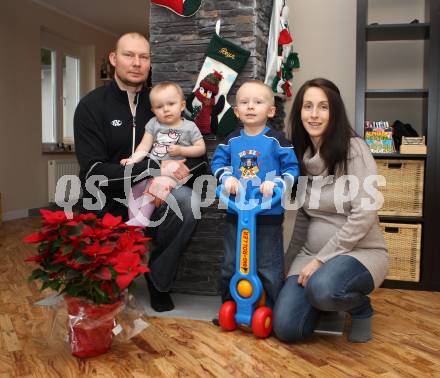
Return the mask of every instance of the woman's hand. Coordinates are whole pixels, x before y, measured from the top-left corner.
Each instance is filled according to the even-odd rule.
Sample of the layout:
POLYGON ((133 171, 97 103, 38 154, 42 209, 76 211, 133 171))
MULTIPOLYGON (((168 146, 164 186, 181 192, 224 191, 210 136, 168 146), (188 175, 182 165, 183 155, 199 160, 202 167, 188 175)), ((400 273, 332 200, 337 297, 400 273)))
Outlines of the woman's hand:
POLYGON ((303 268, 300 273, 298 279, 298 284, 302 285, 304 288, 310 278, 323 264, 322 262, 316 259, 314 259, 303 268))

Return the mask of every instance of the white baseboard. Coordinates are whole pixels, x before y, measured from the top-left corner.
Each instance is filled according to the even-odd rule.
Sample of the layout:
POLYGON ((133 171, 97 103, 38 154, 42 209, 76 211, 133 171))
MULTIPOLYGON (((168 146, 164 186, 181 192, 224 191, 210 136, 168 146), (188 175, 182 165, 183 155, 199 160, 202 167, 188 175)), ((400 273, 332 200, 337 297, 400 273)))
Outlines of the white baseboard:
POLYGON ((12 220, 25 218, 29 216, 29 209, 18 209, 20 210, 16 210, 8 212, 3 213, 2 217, 2 221, 5 222, 12 220))

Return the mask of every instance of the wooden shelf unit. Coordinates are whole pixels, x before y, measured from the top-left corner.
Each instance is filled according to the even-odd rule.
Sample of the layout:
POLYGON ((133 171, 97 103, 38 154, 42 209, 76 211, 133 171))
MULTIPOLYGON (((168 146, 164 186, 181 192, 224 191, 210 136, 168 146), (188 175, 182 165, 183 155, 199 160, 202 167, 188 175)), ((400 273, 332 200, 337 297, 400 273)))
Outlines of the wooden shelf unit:
MULTIPOLYGON (((440 0, 425 0, 424 11, 426 21, 415 23, 378 23, 368 24, 368 16, 369 4, 368 0, 357 0, 356 95, 356 114, 355 118, 356 130, 359 135, 363 135, 368 105, 376 105, 366 101, 402 101, 402 111, 406 101, 423 101, 424 105, 421 109, 423 122, 420 128, 427 141, 427 155, 397 154, 374 154, 375 159, 425 160, 424 192, 423 197, 423 217, 380 216, 381 222, 390 222, 406 224, 422 224, 420 282, 394 281, 386 280, 383 287, 407 289, 430 290, 440 290, 440 253, 438 253, 438 233, 440 229, 440 180, 438 180, 438 170, 440 166, 440 12, 440 0), (367 84, 368 69, 367 62, 368 48, 370 43, 387 43, 388 51, 392 50, 394 46, 402 45, 403 41, 424 41, 424 51, 422 72, 413 72, 423 79, 423 84, 419 88, 408 85, 407 70, 402 73, 402 86, 400 87, 394 82, 381 88, 369 88, 367 84)), ((395 74, 400 67, 398 61, 392 68, 395 74)), ((394 4, 397 10, 400 2, 396 0, 394 4)), ((376 69, 380 69, 380 65, 376 63, 376 69)), ((395 119, 387 119, 392 124, 395 119)))
POLYGON ((424 89, 366 89, 365 92, 365 97, 368 98, 424 98, 428 97, 428 90, 424 89))
POLYGON ((366 26, 366 41, 381 41, 404 40, 425 40, 429 39, 430 35, 430 23, 411 23, 407 24, 371 24, 366 26))
POLYGON ((395 153, 373 153, 373 157, 379 159, 393 159, 412 160, 422 160, 426 159, 427 155, 425 154, 402 154, 397 152, 395 153))

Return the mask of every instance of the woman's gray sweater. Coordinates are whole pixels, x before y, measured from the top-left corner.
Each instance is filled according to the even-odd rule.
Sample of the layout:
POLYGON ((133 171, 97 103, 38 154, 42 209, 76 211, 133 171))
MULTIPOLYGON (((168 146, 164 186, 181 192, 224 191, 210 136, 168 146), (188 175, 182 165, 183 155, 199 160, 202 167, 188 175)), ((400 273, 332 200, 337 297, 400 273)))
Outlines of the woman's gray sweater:
POLYGON ((388 268, 388 255, 383 235, 379 225, 377 210, 381 206, 370 206, 383 200, 381 193, 377 191, 377 179, 373 175, 377 175, 376 164, 368 147, 362 139, 353 136, 351 140, 346 176, 329 176, 325 165, 318 152, 312 157, 310 148, 304 155, 304 162, 308 176, 308 180, 304 177, 299 181, 296 201, 304 200, 304 204, 298 212, 291 241, 286 254, 286 266, 292 262, 288 275, 299 274, 302 268, 315 258, 324 263, 339 255, 348 255, 354 257, 364 265, 372 275, 376 287, 380 286, 386 276, 388 268))

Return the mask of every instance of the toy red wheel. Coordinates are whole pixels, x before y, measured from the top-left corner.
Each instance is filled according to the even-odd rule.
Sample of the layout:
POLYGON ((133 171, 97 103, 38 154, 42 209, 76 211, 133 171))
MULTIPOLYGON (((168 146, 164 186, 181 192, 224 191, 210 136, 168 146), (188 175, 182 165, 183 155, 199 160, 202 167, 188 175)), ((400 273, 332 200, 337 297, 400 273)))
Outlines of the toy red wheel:
POLYGON ((269 336, 272 330, 272 310, 268 307, 260 307, 256 309, 252 318, 252 328, 254 335, 261 338, 265 338, 269 336))
POLYGON ((227 301, 223 303, 220 309, 219 314, 219 321, 220 325, 224 330, 229 331, 235 330, 237 326, 235 319, 236 309, 236 304, 235 302, 231 300, 232 301, 227 301))

